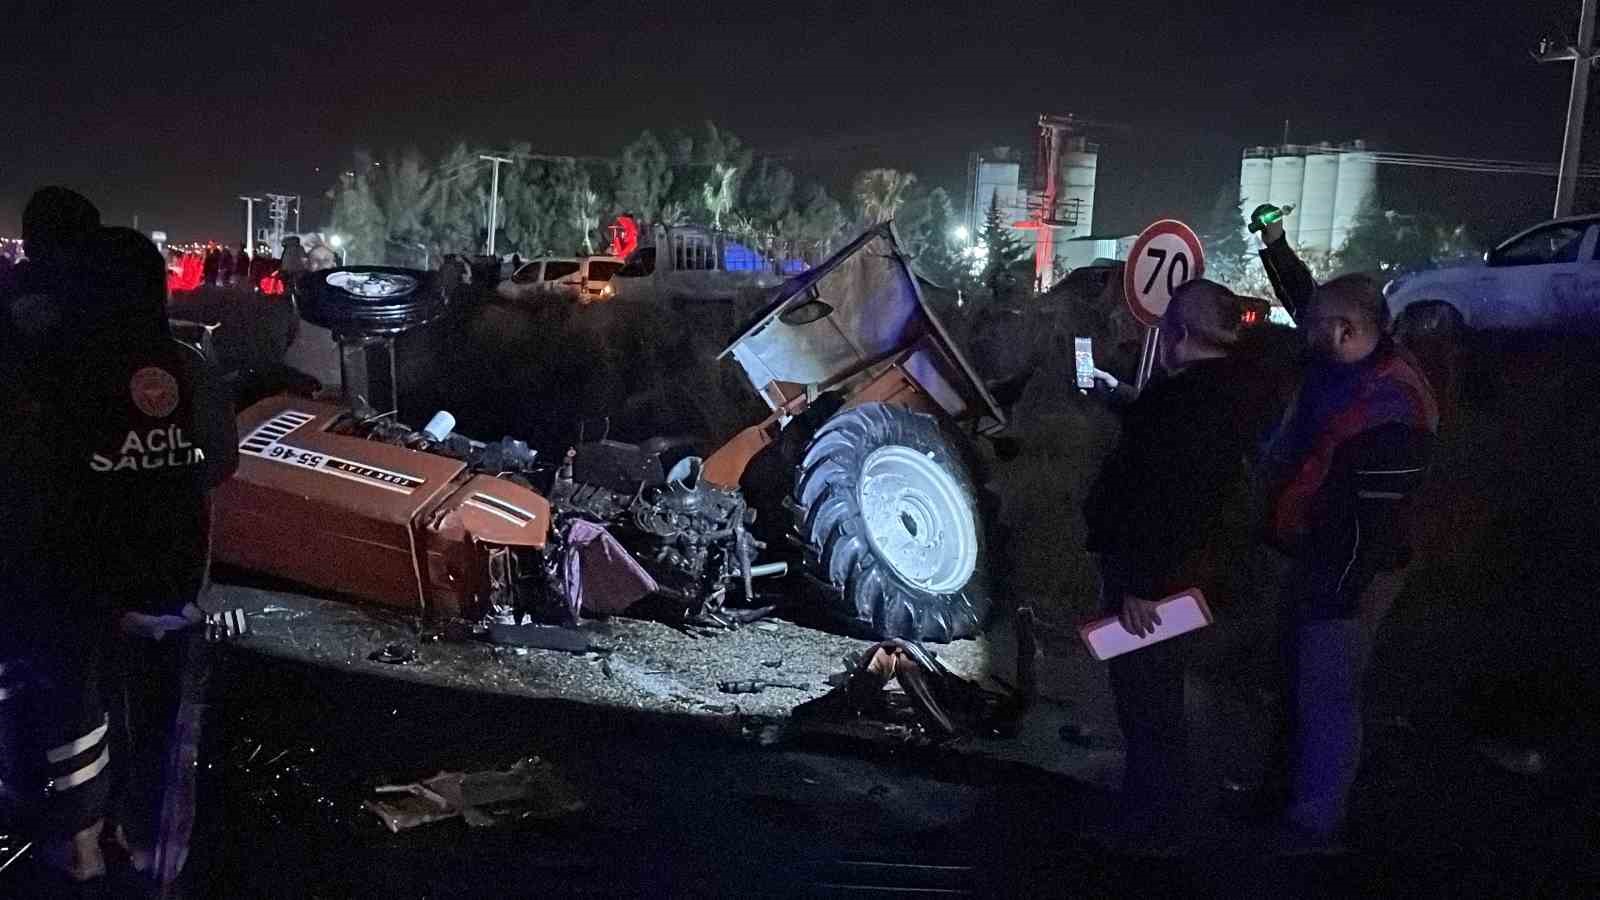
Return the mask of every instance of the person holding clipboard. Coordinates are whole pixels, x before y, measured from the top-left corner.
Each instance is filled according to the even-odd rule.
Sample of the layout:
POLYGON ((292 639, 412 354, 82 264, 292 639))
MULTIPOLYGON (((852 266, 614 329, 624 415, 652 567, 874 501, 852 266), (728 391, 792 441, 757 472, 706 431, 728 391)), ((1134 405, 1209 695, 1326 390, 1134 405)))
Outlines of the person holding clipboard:
POLYGON ((1162 845, 1181 837, 1186 804, 1188 739, 1184 715, 1184 688, 1189 636, 1159 640, 1162 618, 1156 602, 1180 591, 1226 597, 1233 567, 1220 564, 1220 545, 1247 545, 1247 522, 1230 525, 1227 514, 1247 492, 1247 455, 1262 416, 1256 354, 1241 349, 1247 301, 1216 282, 1194 279, 1176 290, 1162 321, 1154 377, 1122 411, 1123 426, 1119 442, 1105 462, 1084 504, 1088 550, 1097 555, 1103 611, 1118 618, 1122 631, 1146 646, 1116 655, 1107 662, 1119 723, 1127 745, 1121 816, 1124 835, 1136 844, 1162 845), (1238 542, 1226 539, 1231 530, 1240 532, 1238 542))

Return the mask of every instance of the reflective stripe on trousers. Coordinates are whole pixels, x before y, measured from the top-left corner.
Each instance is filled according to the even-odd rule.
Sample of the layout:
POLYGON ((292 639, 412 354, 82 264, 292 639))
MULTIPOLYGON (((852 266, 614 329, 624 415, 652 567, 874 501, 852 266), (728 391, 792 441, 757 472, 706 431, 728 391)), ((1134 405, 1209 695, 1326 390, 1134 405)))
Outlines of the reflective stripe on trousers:
POLYGON ((104 717, 101 725, 87 733, 59 746, 49 749, 45 754, 51 774, 46 786, 50 793, 55 794, 74 789, 98 777, 110 763, 110 747, 104 743, 109 729, 109 719, 104 717), (99 754, 91 753, 99 747, 99 754))

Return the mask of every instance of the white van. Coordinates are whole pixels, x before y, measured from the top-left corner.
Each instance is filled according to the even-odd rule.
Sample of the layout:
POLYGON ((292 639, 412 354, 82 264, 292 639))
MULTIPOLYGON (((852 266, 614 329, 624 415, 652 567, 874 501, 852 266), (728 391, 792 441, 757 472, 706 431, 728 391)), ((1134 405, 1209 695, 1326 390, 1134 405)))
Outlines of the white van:
POLYGON ((606 288, 612 277, 623 265, 623 260, 610 256, 593 256, 581 258, 540 258, 527 262, 496 286, 496 295, 505 300, 524 301, 546 298, 562 298, 586 304, 607 297, 606 288))

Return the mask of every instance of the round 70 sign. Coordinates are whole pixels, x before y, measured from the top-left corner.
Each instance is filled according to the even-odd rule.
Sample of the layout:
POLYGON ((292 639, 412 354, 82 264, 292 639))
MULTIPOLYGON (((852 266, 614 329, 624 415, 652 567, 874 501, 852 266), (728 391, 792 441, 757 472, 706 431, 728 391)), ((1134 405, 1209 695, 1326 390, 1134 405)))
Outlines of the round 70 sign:
POLYGON ((1155 222, 1142 231, 1134 242, 1124 269, 1124 291, 1130 312, 1143 326, 1152 327, 1158 325, 1167 308, 1173 293, 1179 285, 1204 275, 1204 257, 1200 241, 1192 229, 1180 221, 1167 219, 1155 222))

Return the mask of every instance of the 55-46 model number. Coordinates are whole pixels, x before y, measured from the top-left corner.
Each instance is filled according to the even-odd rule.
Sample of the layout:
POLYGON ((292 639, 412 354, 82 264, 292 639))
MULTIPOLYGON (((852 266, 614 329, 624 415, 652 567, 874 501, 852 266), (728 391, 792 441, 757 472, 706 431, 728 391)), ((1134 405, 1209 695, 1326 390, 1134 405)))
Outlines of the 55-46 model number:
POLYGON ((292 463, 312 468, 320 467, 325 460, 324 456, 297 450, 281 445, 274 445, 269 451, 269 456, 287 463, 292 463))

